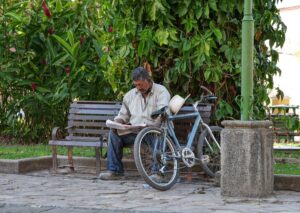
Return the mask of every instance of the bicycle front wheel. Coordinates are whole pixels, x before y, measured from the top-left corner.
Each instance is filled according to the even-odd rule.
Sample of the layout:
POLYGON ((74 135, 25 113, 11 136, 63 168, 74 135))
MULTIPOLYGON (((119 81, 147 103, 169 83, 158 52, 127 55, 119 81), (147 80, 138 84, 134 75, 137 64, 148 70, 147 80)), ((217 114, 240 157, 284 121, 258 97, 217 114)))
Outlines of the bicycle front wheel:
POLYGON ((154 127, 147 127, 140 132, 137 136, 135 140, 134 147, 134 158, 137 169, 139 173, 145 181, 147 183, 154 188, 162 191, 170 189, 177 181, 179 173, 179 164, 178 160, 176 156, 175 148, 173 143, 168 136, 166 139, 165 148, 163 143, 164 137, 162 130, 158 128, 154 127))
POLYGON ((198 157, 199 159, 203 159, 208 158, 208 160, 206 161, 200 161, 200 164, 207 175, 211 177, 215 177, 216 173, 216 172, 220 171, 220 166, 221 154, 220 150, 221 142, 221 132, 222 128, 217 126, 210 126, 211 131, 216 141, 213 140, 213 138, 208 129, 205 129, 201 134, 198 142, 197 149, 198 157))

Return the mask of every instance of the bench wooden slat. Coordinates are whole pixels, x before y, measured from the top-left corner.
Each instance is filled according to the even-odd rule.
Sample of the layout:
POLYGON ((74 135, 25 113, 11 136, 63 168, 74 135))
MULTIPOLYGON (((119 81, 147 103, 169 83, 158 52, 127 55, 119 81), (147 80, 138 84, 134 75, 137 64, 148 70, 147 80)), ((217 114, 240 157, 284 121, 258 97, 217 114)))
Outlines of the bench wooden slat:
POLYGON ((112 119, 116 116, 110 115, 83 115, 69 114, 68 119, 71 120, 80 120, 87 121, 85 120, 100 121, 106 121, 108 119, 112 119))
POLYGON ((105 146, 103 142, 103 145, 100 141, 96 142, 77 141, 73 141, 69 140, 71 141, 63 140, 50 140, 49 143, 49 145, 53 145, 68 146, 78 146, 95 147, 101 147, 102 145, 105 146))
POLYGON ((116 110, 108 109, 77 109, 71 108, 73 109, 70 109, 69 113, 73 114, 77 114, 94 115, 114 115, 114 116, 119 113, 120 108, 114 109, 116 110))
POLYGON ((80 104, 96 104, 94 103, 99 104, 117 104, 122 102, 116 101, 108 101, 98 100, 100 101, 96 100, 77 100, 75 101, 71 104, 75 103, 80 104))
POLYGON ((76 127, 74 128, 79 127, 92 127, 107 128, 104 119, 101 123, 101 121, 92 121, 94 122, 88 121, 79 121, 69 120, 68 125, 68 127, 76 127))
POLYGON ((71 140, 80 142, 80 141, 95 142, 100 141, 100 135, 99 133, 99 137, 91 136, 85 136, 87 137, 81 136, 76 136, 70 135, 66 137, 66 141, 71 140))
POLYGON ((104 129, 84 129, 76 128, 72 128, 68 130, 68 133, 71 134, 88 134, 101 135, 106 133, 107 131, 108 133, 108 128, 104 129))
POLYGON ((106 105, 102 104, 83 104, 73 103, 70 108, 75 109, 120 109, 121 105, 122 104, 104 104, 106 105))

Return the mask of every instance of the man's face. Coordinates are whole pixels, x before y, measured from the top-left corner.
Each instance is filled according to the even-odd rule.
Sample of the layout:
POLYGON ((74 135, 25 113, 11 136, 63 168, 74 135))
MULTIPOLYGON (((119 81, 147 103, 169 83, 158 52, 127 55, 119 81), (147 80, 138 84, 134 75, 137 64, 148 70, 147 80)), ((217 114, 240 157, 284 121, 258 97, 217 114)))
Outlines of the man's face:
POLYGON ((150 82, 146 80, 138 80, 134 81, 134 84, 137 90, 141 92, 143 94, 147 93, 149 89, 151 86, 151 82, 150 82))

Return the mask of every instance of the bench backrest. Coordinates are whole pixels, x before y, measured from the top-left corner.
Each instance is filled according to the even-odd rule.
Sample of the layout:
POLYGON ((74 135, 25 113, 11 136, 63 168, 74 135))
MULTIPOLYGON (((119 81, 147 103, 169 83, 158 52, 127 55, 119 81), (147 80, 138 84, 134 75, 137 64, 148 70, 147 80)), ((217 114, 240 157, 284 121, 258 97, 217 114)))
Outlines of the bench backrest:
MULTIPOLYGON (((84 141, 98 141, 101 136, 105 135, 109 132, 109 128, 105 124, 106 120, 108 119, 112 120, 118 113, 121 107, 121 102, 97 101, 76 101, 70 104, 68 119, 68 135, 66 138, 67 140, 84 141)), ((185 140, 187 136, 190 131, 194 121, 193 119, 181 119, 174 122, 175 130, 177 137, 181 140, 185 140)), ((206 105, 199 105, 198 108, 205 123, 210 123, 210 118, 212 106, 208 104, 206 105)), ((178 113, 180 114, 192 112, 193 110, 192 106, 187 105, 181 108, 181 109, 178 113)))
POLYGON ((109 131, 109 129, 105 124, 106 120, 109 119, 113 120, 113 119, 118 113, 121 107, 121 102, 91 101, 74 101, 70 106, 68 118, 68 133, 67 140, 90 141, 99 141, 100 136, 106 135, 109 131))

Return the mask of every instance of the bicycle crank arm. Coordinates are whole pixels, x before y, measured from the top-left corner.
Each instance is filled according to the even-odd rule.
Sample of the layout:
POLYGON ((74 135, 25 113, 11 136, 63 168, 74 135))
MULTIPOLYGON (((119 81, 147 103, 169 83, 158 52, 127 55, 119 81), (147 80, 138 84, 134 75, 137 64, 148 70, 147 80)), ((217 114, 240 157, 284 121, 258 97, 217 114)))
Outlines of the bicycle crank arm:
POLYGON ((207 155, 203 155, 201 159, 199 158, 193 158, 196 160, 203 163, 204 164, 206 164, 210 162, 210 157, 207 155))

